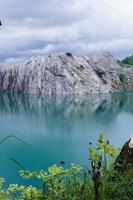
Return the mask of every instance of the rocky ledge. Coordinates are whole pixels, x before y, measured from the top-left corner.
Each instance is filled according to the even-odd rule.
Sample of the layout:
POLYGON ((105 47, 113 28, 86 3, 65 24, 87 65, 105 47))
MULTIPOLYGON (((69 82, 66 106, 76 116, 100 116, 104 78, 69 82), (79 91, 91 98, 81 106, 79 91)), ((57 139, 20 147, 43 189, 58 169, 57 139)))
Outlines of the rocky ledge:
POLYGON ((123 68, 118 64, 116 59, 109 53, 105 53, 100 55, 92 56, 81 56, 73 55, 70 53, 59 53, 45 56, 41 58, 31 58, 17 64, 0 64, 0 91, 22 92, 24 93, 47 94, 78 94, 101 93, 105 93, 123 91, 133 91, 133 68, 127 69, 128 68, 123 68))

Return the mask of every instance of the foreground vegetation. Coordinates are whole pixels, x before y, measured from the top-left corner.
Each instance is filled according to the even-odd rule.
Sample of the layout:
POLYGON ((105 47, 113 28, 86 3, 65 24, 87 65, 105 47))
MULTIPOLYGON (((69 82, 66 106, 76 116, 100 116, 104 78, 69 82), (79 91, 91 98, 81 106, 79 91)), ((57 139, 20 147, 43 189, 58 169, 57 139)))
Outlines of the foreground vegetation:
POLYGON ((28 186, 30 187, 20 185, 12 184, 6 189, 4 189, 4 180, 2 177, 0 180, 0 199, 3 200, 119 200, 128 200, 133 199, 133 173, 123 175, 114 170, 114 162, 119 152, 119 150, 112 145, 104 137, 102 133, 96 143, 95 149, 90 142, 88 154, 89 161, 87 169, 80 167, 82 166, 72 164, 69 169, 65 169, 63 161, 61 166, 54 165, 49 167, 48 171, 31 172, 27 170, 22 170, 19 172, 21 177, 25 179, 40 179, 40 186, 37 188, 33 186, 28 186))

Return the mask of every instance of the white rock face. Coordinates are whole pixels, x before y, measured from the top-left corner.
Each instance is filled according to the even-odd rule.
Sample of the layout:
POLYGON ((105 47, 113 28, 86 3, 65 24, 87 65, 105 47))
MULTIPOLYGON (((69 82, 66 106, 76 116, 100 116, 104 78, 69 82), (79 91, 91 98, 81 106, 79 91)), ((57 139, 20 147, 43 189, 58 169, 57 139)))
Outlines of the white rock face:
POLYGON ((133 148, 133 134, 130 139, 129 146, 129 148, 133 148))
POLYGON ((45 56, 41 58, 31 58, 26 60, 22 63, 18 64, 0 64, 0 90, 2 91, 21 92, 25 93, 46 94, 77 94, 100 93, 104 93, 120 91, 127 90, 133 90, 133 69, 122 69, 118 64, 115 58, 109 53, 104 54, 96 56, 79 56, 63 53, 53 54, 45 56))

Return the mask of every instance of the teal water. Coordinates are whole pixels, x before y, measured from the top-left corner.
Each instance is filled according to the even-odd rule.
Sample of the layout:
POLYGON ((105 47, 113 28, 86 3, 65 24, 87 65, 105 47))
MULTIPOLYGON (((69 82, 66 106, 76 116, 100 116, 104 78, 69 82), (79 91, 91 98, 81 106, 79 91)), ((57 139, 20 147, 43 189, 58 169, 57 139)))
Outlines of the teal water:
POLYGON ((14 135, 20 138, 30 145, 30 148, 17 141, 12 138, 0 145, 0 176, 5 177, 7 181, 6 184, 13 183, 22 183, 24 184, 28 183, 18 176, 19 167, 13 162, 9 160, 9 156, 18 160, 26 169, 33 170, 45 169, 53 164, 59 164, 61 160, 65 160, 67 167, 71 163, 77 163, 88 167, 87 149, 90 142, 94 143, 98 137, 100 132, 104 132, 106 137, 110 140, 110 142, 120 147, 129 137, 133 132, 133 93, 124 93, 104 95, 75 96, 64 96, 42 97, 34 95, 25 95, 1 93, 0 96, 0 137, 2 138, 10 134, 14 135))

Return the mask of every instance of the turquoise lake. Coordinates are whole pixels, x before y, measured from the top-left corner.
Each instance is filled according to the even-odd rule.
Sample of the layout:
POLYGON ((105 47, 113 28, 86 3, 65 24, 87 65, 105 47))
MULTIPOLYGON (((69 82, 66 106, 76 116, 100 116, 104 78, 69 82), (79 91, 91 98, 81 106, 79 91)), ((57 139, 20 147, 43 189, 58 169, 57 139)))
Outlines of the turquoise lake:
POLYGON ((18 137, 27 143, 30 147, 30 148, 12 138, 11 138, 0 145, 0 176, 5 177, 7 182, 5 184, 16 183, 28 184, 28 182, 19 177, 18 173, 19 167, 8 158, 12 157, 19 161, 26 169, 33 170, 46 169, 53 164, 60 164, 61 159, 66 162, 66 166, 68 166, 72 163, 80 164, 87 167, 88 163, 87 151, 90 141, 94 144, 99 135, 100 132, 104 132, 106 138, 110 139, 110 142, 120 147, 133 133, 133 93, 123 93, 100 95, 76 96, 55 96, 49 97, 45 96, 14 94, 0 93, 0 138, 3 138, 8 135, 11 134, 18 137))

